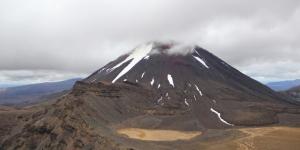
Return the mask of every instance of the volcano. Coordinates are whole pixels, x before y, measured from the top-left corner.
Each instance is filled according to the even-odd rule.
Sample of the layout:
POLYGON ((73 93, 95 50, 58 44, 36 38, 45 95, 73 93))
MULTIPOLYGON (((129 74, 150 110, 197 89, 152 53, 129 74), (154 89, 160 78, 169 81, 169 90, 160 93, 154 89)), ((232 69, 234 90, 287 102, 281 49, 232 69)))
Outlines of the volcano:
POLYGON ((95 72, 85 79, 76 83, 71 92, 61 97, 53 104, 44 106, 45 108, 27 116, 22 116, 24 125, 15 127, 19 130, 15 130, 0 141, 3 149, 24 149, 28 148, 37 149, 147 149, 198 149, 202 147, 200 143, 223 138, 236 136, 235 129, 243 127, 274 125, 296 126, 300 124, 300 109, 299 105, 240 72, 222 60, 201 47, 192 45, 184 45, 173 42, 149 42, 135 48, 130 52, 109 63, 95 72), (170 139, 170 137, 178 137, 178 139, 170 139), (147 142, 138 140, 144 138, 147 142), (186 141, 187 136, 192 138, 186 141), (161 139, 166 141, 157 141, 161 139))
POLYGON ((192 112, 195 117, 199 119, 201 126, 209 128, 215 128, 237 125, 251 125, 275 123, 279 121, 275 118, 275 113, 267 109, 276 106, 290 105, 288 100, 268 88, 260 83, 243 74, 228 64, 204 49, 197 46, 190 46, 171 43, 152 42, 137 47, 131 52, 120 57, 116 60, 109 63, 95 72, 82 82, 92 83, 102 82, 116 84, 131 84, 154 92, 155 94, 151 96, 151 103, 157 107, 188 111, 192 112), (255 111, 247 109, 248 106, 255 104, 264 104, 255 111), (250 113, 251 117, 253 113, 260 113, 253 118, 245 116, 250 113), (242 113, 246 113, 240 117, 242 113), (259 116, 263 118, 255 118, 259 116))

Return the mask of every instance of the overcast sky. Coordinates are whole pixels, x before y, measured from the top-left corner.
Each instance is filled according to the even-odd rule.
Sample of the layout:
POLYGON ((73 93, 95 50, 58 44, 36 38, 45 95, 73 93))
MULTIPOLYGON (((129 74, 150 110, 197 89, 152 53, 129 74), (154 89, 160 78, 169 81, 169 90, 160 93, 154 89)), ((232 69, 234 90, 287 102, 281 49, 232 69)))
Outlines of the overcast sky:
POLYGON ((173 40, 185 43, 195 43, 213 53, 246 74, 262 82, 300 78, 300 0, 294 0, 160 0, 27 0, 0 0, 0 84, 7 83, 23 83, 61 80, 79 76, 84 77, 129 50, 142 43, 153 40, 173 40))

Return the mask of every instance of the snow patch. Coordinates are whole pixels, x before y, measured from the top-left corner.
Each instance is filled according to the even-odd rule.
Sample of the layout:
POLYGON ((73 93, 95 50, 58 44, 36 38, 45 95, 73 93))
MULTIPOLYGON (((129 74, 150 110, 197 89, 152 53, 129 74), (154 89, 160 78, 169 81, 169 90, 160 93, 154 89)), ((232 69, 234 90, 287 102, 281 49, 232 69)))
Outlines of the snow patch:
POLYGON ((131 62, 116 76, 116 78, 111 82, 114 83, 118 80, 118 79, 124 75, 129 71, 139 62, 150 52, 151 52, 152 48, 152 44, 147 44, 149 45, 143 45, 137 48, 123 61, 112 68, 112 70, 113 70, 119 67, 125 63, 129 61, 131 62))
POLYGON ((234 125, 229 123, 222 118, 220 113, 215 110, 212 108, 211 107, 210 111, 216 114, 222 123, 223 122, 225 124, 229 125, 230 126, 234 126, 234 125))
POLYGON ((195 85, 196 90, 199 92, 200 96, 204 96, 203 95, 201 91, 198 87, 199 86, 195 85))
POLYGON ((153 77, 150 83, 151 85, 152 87, 155 81, 154 77, 153 77))
POLYGON ((195 102, 197 100, 196 96, 194 95, 195 102))
POLYGON ((161 86, 159 83, 157 87, 159 89, 161 86))
POLYGON ((144 71, 141 76, 141 79, 144 77, 145 73, 144 71))
POLYGON ((216 105, 216 100, 212 100, 214 104, 215 103, 216 105))
POLYGON ((194 53, 195 52, 199 57, 200 55, 196 49, 193 49, 194 53))
POLYGON ((143 58, 146 60, 147 60, 151 57, 148 55, 143 58))
POLYGON ((204 62, 206 61, 204 61, 200 58, 195 56, 192 56, 204 66, 208 69, 209 69, 209 65, 208 67, 207 64, 204 62))
POLYGON ((189 102, 188 104, 186 97, 185 99, 185 103, 188 107, 189 106, 189 102))
POLYGON ((173 86, 173 89, 175 87, 172 76, 169 74, 168 73, 167 78, 169 82, 169 84, 173 86))
POLYGON ((162 95, 157 101, 157 103, 160 103, 163 99, 162 95))

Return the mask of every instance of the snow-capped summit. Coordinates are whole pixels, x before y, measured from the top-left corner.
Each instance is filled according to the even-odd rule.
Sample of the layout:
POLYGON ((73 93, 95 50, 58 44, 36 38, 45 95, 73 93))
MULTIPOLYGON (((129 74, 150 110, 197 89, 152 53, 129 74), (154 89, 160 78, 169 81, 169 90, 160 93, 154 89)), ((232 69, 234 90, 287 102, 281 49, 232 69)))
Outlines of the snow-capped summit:
MULTIPOLYGON (((162 57, 161 61, 164 61, 169 59, 167 58, 172 58, 174 59, 169 61, 175 61, 174 57, 178 57, 178 58, 191 56, 193 56, 189 58, 193 60, 194 61, 196 61, 201 65, 208 69, 209 69, 209 67, 202 56, 198 53, 197 47, 199 50, 199 47, 195 46, 179 44, 174 42, 169 42, 165 43, 159 42, 149 42, 147 43, 139 46, 134 49, 129 53, 122 56, 115 62, 112 62, 97 71, 98 74, 106 75, 110 74, 116 70, 118 68, 123 68, 120 66, 124 67, 111 82, 114 83, 131 71, 135 69, 136 65, 143 64, 143 63, 152 64, 156 57, 162 57)), ((92 82, 98 81, 99 76, 91 78, 90 77, 89 81, 92 82)), ((146 72, 147 68, 145 68, 145 71, 140 76, 144 76, 146 72)), ((155 64, 152 65, 155 66, 155 64)))

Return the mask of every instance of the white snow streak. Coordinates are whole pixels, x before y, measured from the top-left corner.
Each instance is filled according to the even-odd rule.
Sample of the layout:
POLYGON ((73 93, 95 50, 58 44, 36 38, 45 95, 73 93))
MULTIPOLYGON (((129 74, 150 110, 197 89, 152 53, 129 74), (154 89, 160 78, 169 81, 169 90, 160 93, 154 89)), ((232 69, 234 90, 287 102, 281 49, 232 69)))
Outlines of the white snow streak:
POLYGON ((155 79, 153 77, 150 83, 152 87, 155 81, 155 79))
POLYGON ((161 86, 159 83, 157 88, 159 89, 161 86))
POLYGON ((212 100, 214 104, 215 103, 216 105, 216 100, 212 100))
POLYGON ((202 93, 196 84, 195 86, 196 90, 199 92, 200 96, 204 96, 203 95, 202 93))
POLYGON ((230 126, 234 126, 234 125, 229 123, 222 118, 220 113, 215 110, 212 108, 211 107, 210 111, 216 114, 220 120, 222 122, 230 126))
POLYGON ((196 96, 194 95, 195 102, 197 100, 196 96))
POLYGON ((163 97, 161 96, 157 101, 157 103, 161 103, 159 102, 162 101, 163 97))
POLYGON ((199 57, 200 55, 196 49, 194 49, 194 53, 195 51, 197 55, 198 53, 199 57))
POLYGON ((172 76, 169 74, 168 73, 167 77, 170 84, 171 85, 174 87, 175 87, 172 76))
POLYGON ((143 58, 146 60, 147 60, 151 57, 148 55, 143 58))
POLYGON ((205 60, 204 62, 201 58, 194 56, 193 57, 203 65, 208 69, 209 68, 205 62, 205 60))
POLYGON ((143 45, 137 48, 123 61, 111 69, 119 68, 117 67, 119 67, 126 62, 128 62, 130 59, 131 61, 117 76, 112 82, 113 83, 115 83, 118 79, 124 75, 129 71, 139 62, 152 50, 152 44, 148 44, 150 45, 143 45))
POLYGON ((141 76, 141 79, 144 77, 145 73, 144 71, 141 76))
POLYGON ((188 104, 186 97, 185 99, 185 103, 188 107, 189 106, 189 102, 188 104))

